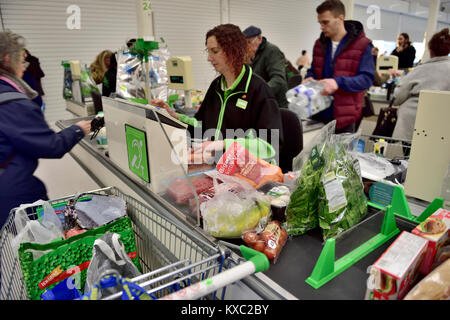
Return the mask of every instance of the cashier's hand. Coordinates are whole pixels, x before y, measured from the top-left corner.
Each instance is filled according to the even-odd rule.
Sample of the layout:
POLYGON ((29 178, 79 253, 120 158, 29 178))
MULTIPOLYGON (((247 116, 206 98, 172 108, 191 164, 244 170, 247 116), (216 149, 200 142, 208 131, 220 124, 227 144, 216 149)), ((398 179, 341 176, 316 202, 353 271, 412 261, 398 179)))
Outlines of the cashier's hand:
POLYGON ((75 125, 79 126, 83 131, 84 135, 86 135, 90 133, 91 129, 91 120, 85 121, 87 120, 84 120, 77 122, 75 125))
POLYGON ((337 83, 334 79, 330 78, 326 78, 328 79, 323 79, 318 82, 324 84, 324 87, 321 93, 324 96, 326 96, 334 94, 338 89, 339 88, 337 83))
POLYGON ((178 119, 178 115, 177 114, 166 102, 161 99, 153 99, 150 101, 150 105, 156 106, 160 108, 165 109, 169 114, 171 116, 176 119, 178 119))
POLYGON ((204 153, 202 154, 210 153, 214 151, 219 151, 224 149, 224 142, 223 140, 219 140, 217 141, 208 141, 201 143, 193 145, 193 153, 204 153))

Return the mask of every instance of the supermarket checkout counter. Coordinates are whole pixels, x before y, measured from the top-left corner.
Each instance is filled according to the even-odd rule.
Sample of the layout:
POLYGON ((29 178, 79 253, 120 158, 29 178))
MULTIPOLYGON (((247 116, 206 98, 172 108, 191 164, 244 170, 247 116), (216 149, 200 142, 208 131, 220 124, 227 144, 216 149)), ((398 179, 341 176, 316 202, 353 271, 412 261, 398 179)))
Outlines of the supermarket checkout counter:
MULTIPOLYGON (((244 299, 262 298, 267 299, 332 299, 355 300, 364 299, 366 290, 366 282, 368 277, 367 268, 374 263, 397 237, 393 237, 340 274, 316 290, 305 282, 312 272, 323 248, 323 243, 321 232, 317 230, 313 230, 305 234, 288 240, 276 264, 271 264, 268 271, 245 278, 242 282, 247 290, 237 289, 244 299)), ((126 167, 120 166, 111 159, 110 149, 98 145, 96 141, 87 136, 79 144, 74 147, 70 153, 86 172, 101 186, 115 186, 124 192, 149 205, 163 214, 186 226, 190 230, 214 244, 220 240, 207 234, 196 221, 187 214, 189 206, 180 206, 170 200, 161 187, 150 187, 147 182, 137 179, 135 175, 130 175, 126 167)), ((335 259, 346 256, 349 252, 370 240, 375 235, 380 232, 385 214, 380 210, 370 206, 368 213, 365 219, 349 230, 341 234, 336 240, 336 246, 335 259)), ((416 226, 415 222, 396 215, 395 221, 399 231, 410 231, 416 226)), ((427 207, 428 202, 410 202, 412 214, 417 216, 427 207)), ((56 122, 57 126, 62 129, 68 127, 81 119, 78 118, 56 122)), ((240 239, 230 240, 224 240, 232 249, 237 245, 245 244, 240 239)), ((118 123, 117 133, 119 131, 124 115, 114 120, 118 123)), ((105 108, 105 117, 108 115, 105 108)))

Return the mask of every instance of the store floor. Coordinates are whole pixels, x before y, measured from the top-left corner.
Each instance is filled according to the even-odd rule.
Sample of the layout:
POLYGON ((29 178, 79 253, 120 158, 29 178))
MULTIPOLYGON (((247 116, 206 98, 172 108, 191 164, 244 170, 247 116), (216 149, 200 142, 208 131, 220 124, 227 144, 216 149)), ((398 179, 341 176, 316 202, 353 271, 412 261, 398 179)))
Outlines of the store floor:
POLYGON ((40 159, 38 167, 35 173, 35 176, 42 180, 46 186, 49 199, 55 199, 78 193, 94 190, 100 188, 98 184, 86 173, 72 157, 68 152, 62 159, 40 159))

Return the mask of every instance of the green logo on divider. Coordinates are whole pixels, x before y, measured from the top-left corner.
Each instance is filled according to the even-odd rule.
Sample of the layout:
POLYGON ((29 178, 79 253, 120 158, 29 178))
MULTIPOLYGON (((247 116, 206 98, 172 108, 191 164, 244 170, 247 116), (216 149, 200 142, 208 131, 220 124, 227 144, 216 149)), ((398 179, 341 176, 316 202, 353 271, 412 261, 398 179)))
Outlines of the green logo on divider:
POLYGON ((146 182, 150 182, 149 175, 148 161, 147 148, 146 141, 147 143, 146 135, 145 131, 137 129, 126 124, 125 123, 125 128, 127 148, 129 169, 135 174, 146 182))

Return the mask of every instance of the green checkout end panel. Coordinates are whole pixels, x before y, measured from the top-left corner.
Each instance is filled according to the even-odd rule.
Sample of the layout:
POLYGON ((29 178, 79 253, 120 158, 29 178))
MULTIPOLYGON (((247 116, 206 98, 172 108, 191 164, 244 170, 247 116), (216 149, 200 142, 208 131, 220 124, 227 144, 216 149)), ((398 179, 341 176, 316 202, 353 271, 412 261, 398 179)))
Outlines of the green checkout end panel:
POLYGON ((129 169, 135 174, 142 179, 148 183, 150 182, 149 171, 149 166, 146 133, 145 131, 135 128, 129 125, 125 124, 125 131, 127 148, 128 160, 129 169))

